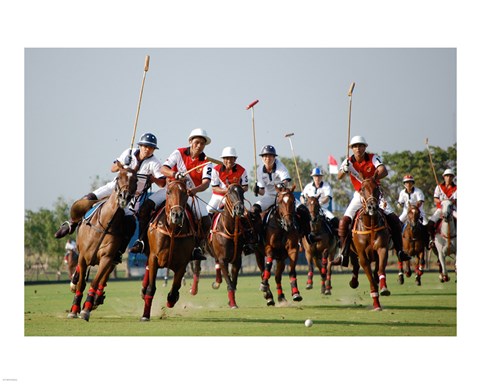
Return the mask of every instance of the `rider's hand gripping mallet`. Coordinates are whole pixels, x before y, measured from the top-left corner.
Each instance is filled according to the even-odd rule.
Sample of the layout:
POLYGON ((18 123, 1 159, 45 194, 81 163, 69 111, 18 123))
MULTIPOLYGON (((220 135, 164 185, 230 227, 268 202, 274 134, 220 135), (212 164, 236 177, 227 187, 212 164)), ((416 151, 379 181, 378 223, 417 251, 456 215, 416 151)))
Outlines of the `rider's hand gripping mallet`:
MULTIPOLYGON (((246 107, 246 111, 247 110, 251 109, 252 113, 252 125, 253 137, 254 157, 254 167, 255 187, 257 184, 257 174, 256 145, 256 135, 255 131, 254 112, 254 106, 260 101, 257 99, 251 103, 246 107)), ((254 195, 257 196, 257 194, 254 195)))
POLYGON ((352 82, 348 92, 349 102, 348 124, 347 143, 347 149, 346 156, 347 162, 349 157, 350 142, 350 138, 351 118, 352 98, 352 94, 355 86, 355 82, 352 82))
POLYGON ((132 138, 131 143, 130 152, 130 156, 132 155, 134 142, 135 140, 136 133, 138 120, 140 109, 142 98, 146 74, 149 68, 149 62, 150 56, 146 54, 144 68, 144 72, 141 86, 139 98, 137 108, 135 120, 134 125, 134 129, 132 138))
POLYGON ((303 191, 303 186, 300 177, 299 169, 296 161, 296 157, 294 151, 293 145, 292 143, 291 136, 294 136, 294 133, 289 133, 285 134, 285 136, 289 140, 292 153, 296 170, 297 176, 301 191, 303 191))

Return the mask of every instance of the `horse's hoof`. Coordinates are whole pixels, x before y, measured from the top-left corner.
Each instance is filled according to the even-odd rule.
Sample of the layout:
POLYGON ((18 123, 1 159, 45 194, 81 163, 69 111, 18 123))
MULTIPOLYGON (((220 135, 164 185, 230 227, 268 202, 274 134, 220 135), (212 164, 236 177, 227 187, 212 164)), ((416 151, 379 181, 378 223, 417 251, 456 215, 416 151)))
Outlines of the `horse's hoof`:
POLYGON ((352 277, 352 279, 349 283, 350 287, 353 289, 354 289, 358 288, 359 284, 358 279, 353 279, 352 277))
POLYGON ((71 312, 67 315, 68 320, 69 319, 79 318, 77 317, 79 317, 77 313, 71 312))
POLYGON ((275 303, 273 299, 271 298, 272 299, 267 299, 267 306, 275 306, 275 303))
POLYGON ((442 282, 446 282, 450 281, 450 277, 447 275, 443 275, 442 280, 444 281, 442 282))
POLYGON ((310 283, 306 285, 305 289, 307 290, 311 290, 313 288, 313 284, 311 283, 310 283))
POLYGON ((236 304, 232 305, 229 304, 230 308, 233 309, 238 309, 238 306, 236 304))
POLYGON ((82 310, 80 313, 80 318, 88 322, 90 317, 90 312, 88 311, 82 310))
POLYGON ((167 301, 166 304, 167 307, 169 308, 173 308, 175 304, 175 302, 171 302, 167 301))
POLYGON ((330 289, 326 289, 324 294, 327 295, 331 295, 331 290, 330 289))
POLYGON ((297 293, 298 294, 294 294, 292 298, 293 300, 294 301, 299 302, 303 300, 302 296, 301 295, 297 293))
POLYGON ((374 306, 373 311, 382 311, 382 307, 375 307, 374 306))
POLYGON ((415 281, 415 282, 417 286, 421 286, 421 281, 420 276, 416 276, 415 281))
POLYGON ((403 273, 399 273, 398 278, 398 283, 401 285, 405 284, 404 283, 404 277, 403 273))
POLYGON ((192 296, 195 296, 197 293, 197 289, 195 289, 191 288, 189 292, 192 296))
POLYGON ((380 291, 380 295, 383 296, 390 296, 391 292, 387 289, 389 288, 384 287, 386 288, 382 288, 380 291))
POLYGON ((73 284, 71 281, 70 284, 70 289, 71 293, 76 293, 76 284, 73 284))
POLYGON ((321 294, 325 294, 326 290, 326 289, 325 285, 322 285, 321 288, 321 294))
POLYGON ((219 289, 220 285, 220 283, 219 283, 215 281, 215 282, 212 283, 212 288, 216 290, 217 289, 219 289))
POLYGON ((139 320, 142 322, 149 322, 150 320, 150 318, 144 316, 145 317, 143 317, 139 320))
POLYGON ((284 294, 283 293, 279 295, 278 296, 278 301, 279 303, 283 302, 287 302, 287 301, 284 294))

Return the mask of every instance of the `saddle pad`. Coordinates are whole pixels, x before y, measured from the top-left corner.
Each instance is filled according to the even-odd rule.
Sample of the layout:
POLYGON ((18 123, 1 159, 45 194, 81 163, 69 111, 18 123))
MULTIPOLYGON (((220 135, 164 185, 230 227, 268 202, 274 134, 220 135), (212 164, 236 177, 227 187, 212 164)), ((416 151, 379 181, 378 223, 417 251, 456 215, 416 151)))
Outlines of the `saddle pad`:
POLYGON ((84 216, 84 220, 89 220, 93 215, 98 208, 106 202, 105 200, 103 201, 101 201, 93 205, 87 212, 84 216))

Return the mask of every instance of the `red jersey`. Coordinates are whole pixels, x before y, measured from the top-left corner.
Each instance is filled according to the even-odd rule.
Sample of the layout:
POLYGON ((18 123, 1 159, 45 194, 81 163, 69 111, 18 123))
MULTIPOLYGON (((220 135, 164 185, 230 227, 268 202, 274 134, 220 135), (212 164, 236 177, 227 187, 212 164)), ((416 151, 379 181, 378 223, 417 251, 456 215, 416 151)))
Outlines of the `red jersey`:
MULTIPOLYGON (((241 185, 248 185, 247 175, 246 171, 241 165, 237 164, 234 165, 231 170, 227 170, 223 164, 219 164, 214 167, 213 171, 212 182, 212 186, 219 186, 223 188, 227 188, 229 184, 237 183, 241 185)), ((215 194, 219 194, 217 193, 213 192, 215 194)))
POLYGON ((202 164, 207 164, 206 166, 198 168, 191 172, 187 176, 187 184, 191 179, 191 183, 196 187, 202 184, 202 180, 206 178, 211 180, 211 174, 212 170, 210 162, 206 159, 206 155, 202 152, 196 159, 192 159, 190 155, 190 147, 183 148, 179 148, 172 153, 166 160, 163 165, 165 165, 177 172, 186 172, 202 164))
MULTIPOLYGON (((383 164, 380 158, 376 154, 365 153, 362 161, 358 162, 353 154, 350 158, 350 161, 354 169, 365 179, 373 177, 376 169, 379 165, 383 164)), ((356 191, 360 191, 362 182, 350 173, 350 178, 354 188, 356 191)), ((378 185, 380 180, 377 180, 378 185)))

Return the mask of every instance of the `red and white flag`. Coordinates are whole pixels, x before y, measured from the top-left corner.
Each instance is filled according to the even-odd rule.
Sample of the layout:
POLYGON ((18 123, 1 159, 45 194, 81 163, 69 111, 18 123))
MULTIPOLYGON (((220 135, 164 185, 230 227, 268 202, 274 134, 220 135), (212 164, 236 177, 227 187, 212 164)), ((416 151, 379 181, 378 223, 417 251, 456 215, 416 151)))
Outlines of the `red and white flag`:
POLYGON ((329 172, 331 174, 338 174, 338 164, 334 157, 331 155, 328 156, 329 172))

